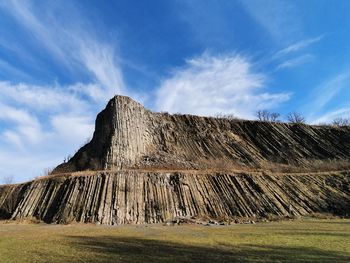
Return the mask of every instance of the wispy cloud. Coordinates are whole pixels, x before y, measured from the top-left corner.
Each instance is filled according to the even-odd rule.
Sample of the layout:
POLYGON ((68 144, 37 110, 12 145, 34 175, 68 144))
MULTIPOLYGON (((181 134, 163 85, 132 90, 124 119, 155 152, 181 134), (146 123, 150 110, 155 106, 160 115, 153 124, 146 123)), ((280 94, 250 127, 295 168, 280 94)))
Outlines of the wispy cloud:
MULTIPOLYGON (((86 138, 92 135, 95 115, 114 94, 131 94, 124 80, 120 56, 115 47, 115 41, 112 46, 107 38, 100 37, 98 30, 77 12, 66 7, 64 15, 52 9, 52 4, 42 4, 46 7, 40 10, 30 1, 9 0, 0 2, 0 8, 14 18, 17 22, 36 42, 37 48, 45 50, 44 54, 58 64, 61 69, 74 73, 83 71, 85 79, 64 85, 57 83, 43 85, 5 81, 0 81, 0 121, 2 125, 0 132, 0 174, 10 169, 15 173, 26 170, 25 179, 38 175, 37 172, 47 166, 55 165, 64 156, 75 151, 86 138), (75 17, 73 22, 69 17, 75 17)), ((173 70, 169 78, 164 78, 157 90, 156 105, 158 110, 208 115, 225 112, 232 113, 244 118, 253 118, 256 110, 273 108, 289 99, 291 94, 287 92, 271 93, 266 88, 266 75, 255 71, 253 65, 246 57, 235 55, 212 56, 206 53, 201 56, 187 60, 184 66, 173 70)), ((18 56, 25 60, 26 52, 19 52, 18 56)))
MULTIPOLYGON (((80 99, 72 92, 69 91, 72 90, 79 94, 80 89, 76 91, 76 87, 85 86, 80 83, 64 87, 57 84, 53 85, 42 85, 42 86, 23 83, 13 83, 6 81, 0 81, 0 101, 8 103, 15 104, 19 107, 29 107, 32 111, 37 112, 43 111, 58 112, 64 109, 68 111, 78 111, 84 112, 87 106, 87 103, 80 99)), ((90 86, 88 89, 92 89, 90 86)))
POLYGON ((1 73, 8 76, 8 75, 16 77, 24 78, 28 79, 29 78, 28 74, 25 73, 13 66, 7 62, 3 60, 0 59, 0 67, 1 73))
POLYGON ((301 19, 298 19, 298 13, 294 6, 292 1, 278 0, 268 0, 264 1, 256 0, 240 0, 240 2, 250 16, 267 32, 271 35, 273 39, 284 42, 290 40, 290 38, 296 34, 300 33, 302 30, 302 26, 300 23, 301 19))
POLYGON ((157 109, 163 111, 189 113, 203 115, 212 115, 220 113, 232 113, 244 118, 253 118, 256 110, 260 108, 266 109, 275 107, 280 103, 286 101, 290 98, 291 93, 269 93, 263 90, 265 83, 266 75, 254 72, 252 68, 252 64, 245 58, 239 55, 211 56, 206 53, 201 56, 187 61, 185 66, 174 70, 171 77, 162 81, 157 94, 157 109))
POLYGON ((339 95, 346 90, 348 90, 350 81, 350 71, 344 71, 326 80, 314 89, 311 94, 312 98, 311 103, 308 104, 307 108, 313 110, 309 115, 308 119, 310 119, 312 123, 324 123, 331 122, 335 118, 340 117, 344 117, 349 118, 350 108, 349 103, 345 100, 342 104, 342 99, 339 99, 339 95), (337 98, 337 103, 333 105, 333 101, 337 98))
POLYGON ((48 56, 57 60, 59 64, 68 70, 74 71, 84 69, 90 74, 92 82, 87 84, 79 83, 68 85, 35 85, 0 81, 0 100, 2 104, 0 121, 5 128, 1 130, 1 166, 6 168, 10 162, 14 165, 6 171, 1 172, 15 171, 20 163, 25 171, 25 179, 35 176, 45 167, 59 164, 56 160, 61 160, 68 154, 72 154, 80 144, 92 135, 95 114, 106 101, 114 94, 124 89, 124 85, 121 75, 115 52, 110 46, 103 43, 91 35, 87 34, 91 29, 85 30, 74 25, 68 26, 60 17, 39 15, 30 2, 8 1, 0 5, 37 39, 38 46, 44 47, 47 51, 48 56), (10 161, 18 158, 22 160, 35 159, 38 167, 33 167, 30 163, 20 162, 16 165, 10 161), (38 158, 42 158, 39 162, 38 158))
POLYGON ((55 57, 61 60, 66 65, 70 65, 69 58, 61 46, 60 48, 60 43, 66 39, 67 35, 64 31, 62 32, 57 32, 59 29, 56 24, 59 20, 55 21, 48 19, 43 20, 44 16, 44 13, 41 13, 40 20, 34 10, 32 1, 9 0, 7 1, 1 2, 0 7, 10 15, 11 15, 15 18, 17 22, 29 31, 32 35, 41 45, 46 47, 51 53, 50 55, 55 57), (62 40, 58 39, 62 36, 62 40), (57 34, 62 33, 64 34, 57 34))
POLYGON ((305 39, 291 45, 281 50, 276 53, 276 56, 282 56, 290 53, 299 51, 306 48, 311 45, 318 42, 323 39, 324 36, 322 34, 321 36, 317 36, 319 37, 305 39))
POLYGON ((39 122, 37 118, 26 111, 22 109, 17 109, 17 108, 2 104, 0 104, 0 121, 3 121, 12 123, 12 129, 7 129, 4 131, 2 133, 5 142, 9 141, 15 144, 18 148, 22 149, 24 145, 23 144, 23 139, 29 144, 34 143, 38 143, 40 140, 45 139, 39 122))
POLYGON ((312 119, 311 123, 313 124, 317 124, 330 123, 335 119, 340 117, 345 118, 350 118, 350 107, 343 107, 345 108, 340 108, 333 110, 327 112, 316 118, 312 119))
MULTIPOLYGON (((70 10, 75 14, 75 21, 63 21, 68 17, 66 14, 61 18, 50 13, 50 5, 47 6, 48 15, 38 13, 39 11, 34 8, 31 1, 24 2, 16 0, 9 0, 0 4, 0 6, 10 14, 37 39, 38 44, 44 46, 50 53, 56 59, 69 70, 79 70, 84 69, 91 73, 94 81, 100 84, 100 97, 104 97, 104 101, 116 93, 122 94, 126 94, 127 92, 122 75, 120 66, 118 63, 118 56, 112 46, 97 39, 98 32, 93 32, 93 27, 91 24, 88 31, 79 24, 73 22, 83 20, 79 15, 75 10, 70 10)), ((66 12, 70 12, 68 6, 66 12)), ((86 20, 84 24, 88 24, 86 20)))
MULTIPOLYGON (((117 93, 122 94, 127 93, 122 74, 120 66, 116 64, 116 59, 115 52, 112 47, 108 46, 108 45, 85 41, 82 44, 79 39, 78 43, 80 47, 81 57, 84 64, 89 71, 94 74, 96 81, 102 85, 106 89, 101 91, 98 95, 98 97, 105 96, 105 98, 109 98, 117 93)), ((96 86, 95 91, 96 93, 96 86)))
POLYGON ((283 62, 277 66, 277 70, 289 68, 293 68, 295 67, 306 63, 312 61, 312 60, 314 57, 315 56, 308 54, 304 54, 306 55, 299 56, 295 58, 287 60, 283 62))
MULTIPOLYGON (((37 4, 32 1, 9 0, 0 2, 0 11, 5 12, 15 20, 22 30, 26 31, 35 43, 38 50, 44 50, 48 58, 59 66, 59 68, 73 75, 79 74, 83 76, 81 83, 77 77, 76 83, 65 85, 57 83, 38 85, 5 81, 0 81, 0 149, 0 172, 4 172, 11 160, 19 158, 23 160, 35 159, 39 168, 31 167, 27 162, 18 162, 26 172, 22 179, 36 176, 37 171, 55 164, 65 156, 75 151, 85 139, 92 136, 95 115, 114 94, 130 94, 124 82, 119 55, 116 51, 116 41, 111 41, 98 30, 87 18, 82 16, 72 3, 64 3, 65 7, 60 9, 52 2, 48 2, 42 5, 37 4), (32 156, 45 159, 39 161, 32 156)), ((25 62, 27 58, 28 52, 21 52, 25 47, 15 48, 10 51, 25 62)), ((0 61, 0 66, 18 76, 21 72, 11 65, 0 61)), ((34 67, 41 62, 33 60, 34 56, 29 56, 34 67)))
POLYGON ((61 114, 52 116, 50 122, 53 130, 56 136, 60 138, 65 138, 65 141, 73 143, 79 142, 80 143, 87 140, 87 139, 91 139, 94 128, 93 118, 91 116, 75 115, 71 115, 61 114))
POLYGON ((320 109, 327 105, 330 101, 344 89, 349 87, 350 79, 350 72, 346 70, 346 72, 341 73, 327 80, 321 84, 321 85, 314 89, 313 93, 314 97, 313 101, 314 103, 315 109, 320 109))
POLYGON ((23 84, 15 84, 8 82, 0 82, 0 151, 0 155, 2 155, 0 172, 10 172, 18 176, 16 172, 18 164, 7 171, 3 170, 11 161, 19 158, 23 159, 27 159, 32 156, 45 156, 45 161, 41 160, 37 162, 39 167, 31 169, 32 164, 26 164, 21 168, 26 171, 22 176, 22 180, 37 176, 37 172, 48 166, 57 165, 57 160, 62 160, 62 157, 73 153, 80 145, 83 141, 92 136, 94 124, 94 117, 99 109, 96 104, 82 97, 80 93, 74 90, 77 85, 65 87, 56 85, 52 87, 23 84), (39 164, 46 164, 40 168, 39 164))
POLYGON ((0 82, 0 122, 8 122, 7 128, 4 135, 21 148, 25 147, 25 142, 37 144, 45 143, 49 137, 57 136, 57 139, 61 138, 69 142, 76 140, 80 141, 91 135, 93 123, 94 105, 81 98, 79 93, 72 92, 75 86, 71 87, 58 87, 40 86, 24 84, 14 84, 7 82, 0 82), (70 134, 63 132, 65 128, 70 134), (72 120, 77 120, 74 124, 72 120), (68 119, 65 122, 64 118, 68 119), (63 124, 60 127, 59 123, 63 124))

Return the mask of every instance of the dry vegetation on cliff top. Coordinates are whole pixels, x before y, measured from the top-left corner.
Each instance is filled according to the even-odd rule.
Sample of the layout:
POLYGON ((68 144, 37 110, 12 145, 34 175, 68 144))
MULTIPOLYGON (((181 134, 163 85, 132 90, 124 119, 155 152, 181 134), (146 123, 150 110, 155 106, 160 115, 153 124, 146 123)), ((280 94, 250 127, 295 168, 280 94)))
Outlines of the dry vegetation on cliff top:
POLYGON ((160 225, 125 226, 115 227, 88 225, 50 225, 0 224, 0 263, 19 262, 23 263, 30 262, 150 262, 304 262, 350 262, 350 219, 321 220, 311 219, 304 219, 295 221, 272 222, 254 225, 241 225, 209 227, 193 225, 167 227, 160 225))

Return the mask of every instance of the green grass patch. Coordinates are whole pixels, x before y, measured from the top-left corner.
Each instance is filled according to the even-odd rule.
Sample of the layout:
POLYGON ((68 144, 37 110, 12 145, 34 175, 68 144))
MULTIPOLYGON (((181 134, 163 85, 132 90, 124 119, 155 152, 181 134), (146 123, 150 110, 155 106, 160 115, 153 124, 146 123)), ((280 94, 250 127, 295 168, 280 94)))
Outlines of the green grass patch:
POLYGON ((325 220, 317 219, 305 219, 303 220, 261 223, 254 225, 208 226, 194 225, 172 226, 151 225, 114 227, 76 224, 77 225, 15 224, 0 224, 0 263, 15 262, 25 263, 30 262, 151 262, 296 262, 350 262, 350 219, 340 219, 325 220))

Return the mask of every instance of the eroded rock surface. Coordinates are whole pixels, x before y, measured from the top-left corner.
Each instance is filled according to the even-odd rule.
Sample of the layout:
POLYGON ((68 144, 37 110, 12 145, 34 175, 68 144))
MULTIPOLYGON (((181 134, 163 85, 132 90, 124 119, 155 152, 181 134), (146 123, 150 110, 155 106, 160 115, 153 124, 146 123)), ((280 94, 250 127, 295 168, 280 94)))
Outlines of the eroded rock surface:
POLYGON ((147 110, 143 106, 127 97, 121 96, 115 96, 108 104, 106 108, 97 116, 94 135, 90 143, 81 148, 70 161, 59 166, 55 169, 54 173, 70 172, 85 170, 95 170, 129 168, 141 167, 174 168, 182 169, 187 168, 202 169, 215 167, 220 168, 233 168, 241 166, 259 168, 265 168, 270 164, 282 164, 294 166, 308 166, 315 161, 348 160, 350 155, 350 127, 313 126, 302 124, 294 124, 251 121, 241 121, 186 115, 171 115, 164 113, 153 113, 147 110))
POLYGON ((84 146, 66 163, 61 164, 54 170, 53 175, 23 184, 0 186, 0 219, 18 219, 34 217, 49 223, 88 222, 105 224, 148 223, 164 222, 180 217, 190 217, 223 220, 230 220, 234 218, 264 218, 270 215, 281 216, 306 215, 312 213, 330 213, 338 215, 348 215, 350 211, 350 172, 345 171, 331 172, 278 173, 270 172, 268 168, 274 165, 285 165, 296 168, 302 168, 306 171, 316 163, 322 169, 331 164, 339 162, 348 163, 350 154, 350 129, 346 127, 335 127, 249 121, 237 121, 218 118, 210 118, 187 115, 171 115, 164 113, 153 113, 128 97, 115 96, 97 117, 95 130, 92 140, 84 146))
MULTIPOLYGON (((219 220, 231 220, 236 217, 262 218, 272 215, 282 216, 305 215, 311 213, 332 213, 340 215, 350 214, 350 174, 346 172, 339 173, 313 174, 293 174, 287 175, 259 173, 244 173, 234 174, 216 173, 212 174, 184 172, 157 173, 133 171, 120 171, 118 172, 99 172, 95 175, 58 177, 34 181, 28 184, 15 186, 7 190, 8 194, 2 196, 0 207, 3 217, 18 219, 30 217, 35 217, 49 223, 90 222, 105 224, 128 224, 157 223, 172 220, 178 217, 185 217, 208 218, 219 220), (22 191, 20 199, 17 194, 22 191)), ((2 194, 7 187, 1 187, 2 194)))

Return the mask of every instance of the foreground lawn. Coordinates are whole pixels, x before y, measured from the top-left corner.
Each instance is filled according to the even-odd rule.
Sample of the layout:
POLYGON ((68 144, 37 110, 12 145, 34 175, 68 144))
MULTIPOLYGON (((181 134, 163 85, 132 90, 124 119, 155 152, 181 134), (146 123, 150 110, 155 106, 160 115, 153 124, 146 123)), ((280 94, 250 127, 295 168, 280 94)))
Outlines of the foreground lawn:
POLYGON ((0 263, 13 262, 128 262, 273 262, 350 262, 350 220, 340 219, 326 220, 302 219, 304 220, 263 223, 252 225, 240 225, 208 227, 197 225, 171 226, 152 225, 144 226, 121 226, 117 227, 86 225, 49 225, 41 224, 37 225, 11 224, 0 223, 0 263))

